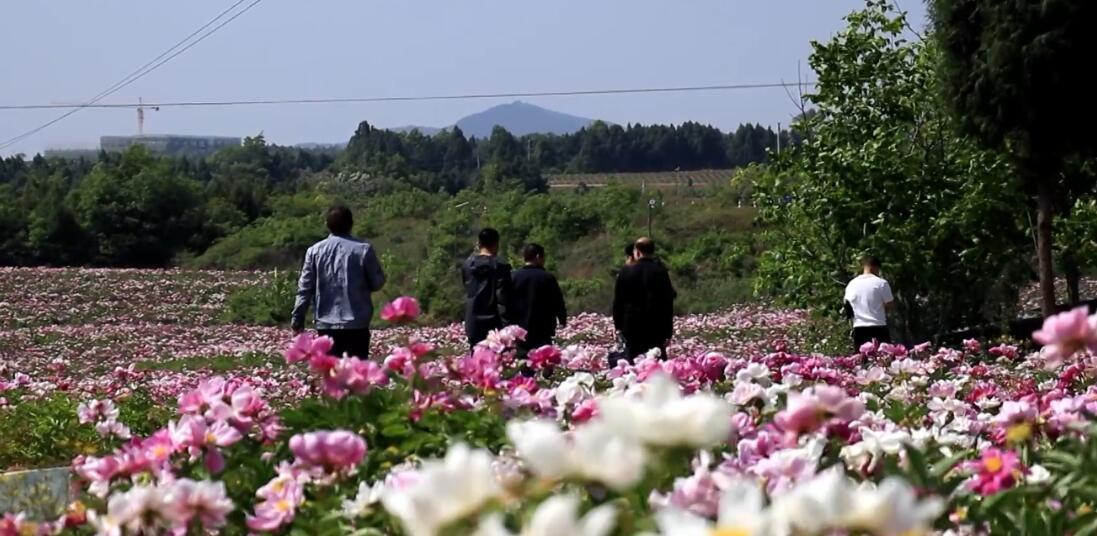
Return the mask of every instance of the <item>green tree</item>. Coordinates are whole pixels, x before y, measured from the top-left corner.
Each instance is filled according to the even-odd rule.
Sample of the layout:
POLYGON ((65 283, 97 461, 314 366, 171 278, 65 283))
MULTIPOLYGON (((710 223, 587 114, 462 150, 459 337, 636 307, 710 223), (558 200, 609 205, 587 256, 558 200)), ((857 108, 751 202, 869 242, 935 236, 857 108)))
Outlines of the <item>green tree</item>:
POLYGON ((118 165, 100 162, 72 193, 71 205, 77 220, 94 240, 97 263, 131 266, 163 266, 185 246, 202 225, 202 198, 199 185, 189 178, 173 175, 167 162, 153 158, 144 147, 134 146, 124 153, 118 165))
POLYGON ((1097 134, 1092 127, 1097 118, 1097 111, 1087 103, 1090 97, 1088 63, 1097 47, 1097 3, 1087 0, 1046 0, 1039 2, 1016 0, 934 0, 930 6, 937 40, 943 52, 941 66, 944 89, 963 127, 989 148, 1010 156, 1027 192, 1035 195, 1037 214, 1037 248, 1043 312, 1046 316, 1054 312, 1056 304, 1052 261, 1054 204, 1064 185, 1064 168, 1071 159, 1097 154, 1097 134))
POLYGON ((1015 292, 1017 281, 1015 249, 1025 244, 1023 213, 1016 209, 1025 203, 1015 187, 1007 166, 994 155, 980 150, 972 140, 958 134, 936 87, 934 47, 921 41, 911 42, 904 38, 905 19, 884 0, 870 0, 865 10, 847 16, 848 27, 828 43, 814 43, 810 62, 817 75, 817 91, 809 97, 817 112, 803 117, 796 129, 810 134, 799 150, 783 152, 769 172, 758 179, 755 192, 765 221, 775 224, 760 269, 759 288, 787 301, 837 311, 841 304, 842 288, 861 254, 869 252, 884 258, 886 275, 895 291, 905 337, 916 340, 961 325, 977 325, 1011 299, 994 299, 1015 292))

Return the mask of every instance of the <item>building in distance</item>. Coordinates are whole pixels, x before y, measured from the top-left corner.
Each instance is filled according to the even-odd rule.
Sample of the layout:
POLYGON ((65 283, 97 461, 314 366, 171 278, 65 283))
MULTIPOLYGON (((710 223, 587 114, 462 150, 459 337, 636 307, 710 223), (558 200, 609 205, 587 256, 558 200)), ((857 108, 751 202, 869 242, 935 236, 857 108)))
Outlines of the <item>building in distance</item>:
POLYGON ((147 134, 132 136, 101 136, 99 145, 104 152, 122 152, 134 145, 140 144, 148 148, 151 153, 156 154, 174 156, 205 156, 227 147, 240 146, 243 141, 240 137, 147 134))

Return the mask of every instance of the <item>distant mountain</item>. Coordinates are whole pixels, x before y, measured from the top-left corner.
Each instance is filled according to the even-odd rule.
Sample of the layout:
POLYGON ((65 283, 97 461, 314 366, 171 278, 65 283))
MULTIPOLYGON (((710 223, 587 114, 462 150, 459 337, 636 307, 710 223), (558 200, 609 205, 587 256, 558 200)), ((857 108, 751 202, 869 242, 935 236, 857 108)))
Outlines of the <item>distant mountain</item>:
MULTIPOLYGON (((469 115, 459 120, 456 124, 467 137, 488 138, 495 125, 503 126, 511 133, 518 136, 535 133, 566 134, 573 133, 591 124, 594 120, 549 110, 532 104, 517 101, 512 103, 495 106, 481 112, 469 115)), ((388 128, 389 131, 407 133, 416 130, 425 135, 432 136, 452 126, 440 128, 412 125, 388 128)))
POLYGON ((566 134, 575 132, 592 123, 594 120, 558 112, 527 103, 516 101, 511 103, 495 106, 484 111, 467 116, 458 121, 457 125, 467 137, 484 138, 490 136, 493 126, 500 125, 516 136, 537 133, 566 134))
POLYGON ((432 136, 443 130, 442 128, 421 126, 409 125, 410 126, 405 126, 389 128, 387 130, 400 133, 408 133, 417 130, 422 134, 426 136, 432 136))

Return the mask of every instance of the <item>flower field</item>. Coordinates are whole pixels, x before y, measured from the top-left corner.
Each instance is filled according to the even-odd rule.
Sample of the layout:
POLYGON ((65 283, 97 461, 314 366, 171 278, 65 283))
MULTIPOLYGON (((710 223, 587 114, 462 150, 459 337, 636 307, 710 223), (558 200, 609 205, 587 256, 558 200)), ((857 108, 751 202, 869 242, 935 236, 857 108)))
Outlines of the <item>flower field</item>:
POLYGON ((1097 401, 1092 375, 1097 323, 1081 309, 1050 318, 1036 338, 1047 346, 1040 352, 967 340, 961 349, 868 344, 853 355, 821 355, 805 352, 806 314, 756 306, 679 319, 666 362, 651 356, 609 364, 614 337, 611 321, 595 314, 573 317, 555 347, 537 348, 524 363, 514 357, 521 329, 502 329, 469 354, 460 327, 417 327, 415 302, 402 298, 383 313, 400 326, 375 332, 372 360, 329 355, 331 341, 306 333, 291 340, 289 330, 221 324, 218 315, 229 291, 266 281, 267 273, 5 269, 0 276, 0 467, 71 465, 79 500, 50 520, 11 511, 0 522, 0 534, 183 534, 194 533, 577 535, 644 534, 1090 534, 1097 531, 1097 450, 1091 440, 1097 401))

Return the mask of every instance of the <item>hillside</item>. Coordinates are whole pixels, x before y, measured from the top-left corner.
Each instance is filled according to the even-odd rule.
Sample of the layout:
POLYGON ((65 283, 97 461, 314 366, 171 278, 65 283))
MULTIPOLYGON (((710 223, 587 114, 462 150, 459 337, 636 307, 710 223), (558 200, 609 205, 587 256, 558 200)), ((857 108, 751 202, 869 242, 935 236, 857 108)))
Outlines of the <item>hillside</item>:
MULTIPOLYGON (((502 126, 512 134, 519 136, 530 134, 571 134, 591 124, 594 120, 555 111, 519 101, 498 105, 464 117, 457 121, 456 125, 462 130, 466 137, 488 138, 495 126, 502 126)), ((424 135, 432 136, 449 127, 435 127, 415 125, 386 128, 391 132, 408 133, 417 130, 424 135)))
POLYGON ((516 136, 537 133, 566 134, 573 133, 590 124, 594 120, 549 110, 532 104, 516 101, 512 103, 499 105, 481 112, 467 116, 458 121, 457 125, 467 136, 482 138, 490 136, 493 127, 498 125, 503 127, 516 136))

